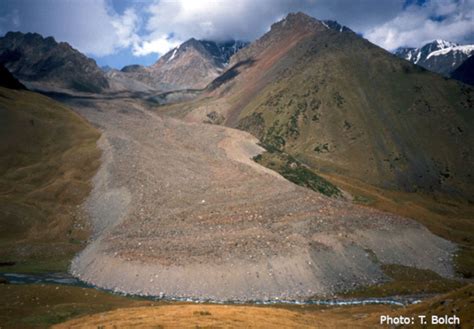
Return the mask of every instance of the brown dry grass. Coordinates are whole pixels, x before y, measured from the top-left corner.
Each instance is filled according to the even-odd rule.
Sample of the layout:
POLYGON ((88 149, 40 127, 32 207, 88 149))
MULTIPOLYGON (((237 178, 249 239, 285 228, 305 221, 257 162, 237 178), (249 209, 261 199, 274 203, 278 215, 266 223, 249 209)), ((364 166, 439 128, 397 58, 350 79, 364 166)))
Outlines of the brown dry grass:
POLYGON ((98 168, 100 153, 95 144, 100 134, 82 118, 64 106, 44 96, 27 91, 16 91, 0 87, 0 261, 16 262, 16 266, 4 270, 11 271, 65 270, 69 259, 83 247, 83 242, 89 237, 89 231, 84 219, 77 213, 77 205, 81 204, 90 191, 89 180, 98 168))
POLYGON ((272 307, 211 305, 172 305, 166 306, 123 309, 77 319, 55 326, 56 329, 65 328, 177 328, 316 328, 370 328, 366 317, 371 314, 385 311, 388 307, 382 306, 377 306, 342 308, 319 310, 304 307, 299 310, 272 307))
POLYGON ((426 226, 429 230, 435 234, 458 244, 460 248, 456 256, 455 261, 456 270, 465 277, 470 278, 473 276, 474 266, 474 242, 473 238, 474 230, 474 206, 468 203, 442 196, 423 195, 422 193, 411 193, 381 189, 357 180, 335 175, 323 174, 319 174, 337 186, 355 196, 354 202, 385 211, 414 219, 426 226))
POLYGON ((205 305, 194 305, 190 304, 120 309, 114 311, 77 318, 53 327, 57 329, 68 328, 195 328, 339 328, 370 328, 379 327, 380 316, 386 314, 393 316, 402 315, 412 317, 419 315, 449 315, 456 314, 461 320, 461 328, 472 328, 474 318, 472 312, 474 285, 466 287, 444 295, 427 300, 422 303, 404 308, 384 305, 377 305, 342 307, 292 306, 285 307, 261 306, 205 305))
POLYGON ((135 299, 114 295, 89 288, 49 285, 12 285, 0 284, 0 328, 19 328, 24 329, 37 328, 49 328, 51 325, 62 322, 75 317, 107 311, 120 308, 157 305, 149 301, 135 299))
MULTIPOLYGON (((410 306, 400 313, 405 316, 416 317, 419 315, 426 315, 428 319, 433 315, 441 316, 448 315, 448 316, 455 315, 459 317, 461 321, 461 325, 458 327, 465 328, 474 328, 474 314, 473 310, 474 300, 474 285, 472 284, 463 288, 455 290, 447 294, 436 297, 419 304, 410 306)), ((439 328, 444 327, 439 325, 431 325, 423 326, 417 323, 413 326, 409 326, 409 328, 439 328)))

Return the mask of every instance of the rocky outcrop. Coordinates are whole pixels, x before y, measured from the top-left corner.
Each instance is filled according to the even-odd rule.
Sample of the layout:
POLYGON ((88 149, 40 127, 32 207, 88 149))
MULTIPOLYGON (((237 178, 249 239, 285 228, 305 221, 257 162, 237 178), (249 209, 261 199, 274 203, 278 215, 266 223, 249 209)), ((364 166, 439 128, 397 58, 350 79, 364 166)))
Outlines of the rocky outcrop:
POLYGON ((219 42, 199 40, 192 38, 165 54, 154 64, 148 67, 137 65, 130 65, 122 68, 122 78, 134 79, 146 84, 151 88, 162 91, 167 91, 185 89, 203 89, 213 80, 218 77, 227 66, 231 57, 248 44, 246 42, 236 41, 219 42))
POLYGON ((16 79, 11 74, 1 63, 0 65, 0 86, 3 87, 13 89, 25 89, 27 88, 16 79))
POLYGON ((84 92, 101 92, 108 88, 108 82, 102 70, 96 65, 95 61, 87 57, 72 47, 67 43, 63 42, 57 43, 53 37, 43 38, 40 34, 34 33, 8 32, 4 37, 0 38, 0 61, 17 79, 38 89, 66 89, 84 92))

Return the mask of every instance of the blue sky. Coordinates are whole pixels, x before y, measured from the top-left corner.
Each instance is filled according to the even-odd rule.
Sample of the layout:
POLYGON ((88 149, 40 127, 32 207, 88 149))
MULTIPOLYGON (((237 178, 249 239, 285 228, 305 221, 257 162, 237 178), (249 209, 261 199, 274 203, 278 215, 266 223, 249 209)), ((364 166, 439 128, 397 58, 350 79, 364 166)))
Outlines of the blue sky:
POLYGON ((316 18, 337 20, 385 49, 392 50, 400 46, 420 46, 435 39, 442 39, 462 43, 474 43, 474 0, 265 0, 126 0, 0 0, 0 35, 9 31, 36 32, 46 36, 52 36, 59 41, 66 41, 82 52, 94 58, 99 64, 119 68, 129 64, 150 65, 169 50, 192 37, 200 39, 219 40, 236 39, 252 41, 267 31, 272 24, 290 12, 302 11, 316 18))
POLYGON ((151 53, 147 55, 139 56, 135 56, 129 48, 124 48, 126 49, 121 49, 111 54, 102 56, 95 56, 91 55, 96 61, 99 66, 107 66, 119 69, 127 65, 134 64, 139 64, 147 66, 152 64, 156 62, 160 55, 156 53, 151 53))

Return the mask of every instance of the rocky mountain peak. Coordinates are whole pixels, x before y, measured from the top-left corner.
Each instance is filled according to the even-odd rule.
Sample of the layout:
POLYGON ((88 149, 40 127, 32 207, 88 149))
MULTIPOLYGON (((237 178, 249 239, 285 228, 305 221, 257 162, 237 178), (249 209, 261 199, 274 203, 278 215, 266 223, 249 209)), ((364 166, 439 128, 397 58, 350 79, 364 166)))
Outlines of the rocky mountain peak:
POLYGON ((301 12, 295 13, 289 13, 285 18, 278 22, 272 25, 271 32, 277 32, 282 30, 311 31, 316 30, 330 29, 335 30, 340 32, 351 31, 350 29, 340 24, 336 21, 332 20, 319 20, 301 12))
POLYGON ((295 13, 290 13, 283 19, 276 23, 272 24, 271 28, 270 33, 276 33, 286 31, 309 31, 317 29, 322 29, 326 28, 322 22, 301 12, 295 13))
POLYGON ((166 91, 191 88, 196 89, 203 88, 220 74, 228 64, 231 57, 237 52, 249 43, 236 40, 222 41, 200 40, 192 38, 172 49, 159 58, 157 62, 148 67, 142 67, 134 65, 122 68, 122 72, 133 78, 137 78, 151 87, 166 91))
POLYGON ((182 55, 184 53, 190 50, 194 50, 202 56, 214 62, 216 66, 222 68, 228 64, 230 58, 238 51, 248 45, 248 42, 237 40, 222 41, 200 40, 193 38, 191 38, 179 46, 174 48, 160 58, 157 64, 161 62, 167 62, 179 59, 182 55))
POLYGON ((50 49, 58 45, 58 44, 54 38, 50 36, 45 38, 37 33, 8 32, 3 38, 3 43, 6 47, 13 48, 20 47, 24 44, 27 44, 40 50, 43 51, 50 49))
POLYGON ((458 46, 460 44, 439 39, 437 39, 425 45, 419 49, 422 52, 428 54, 434 51, 458 46))
POLYGON ((131 72, 141 72, 145 70, 145 67, 141 65, 135 64, 131 64, 133 65, 128 65, 123 67, 121 70, 121 72, 126 72, 124 73, 131 72))
POLYGON ((350 29, 340 24, 336 21, 326 20, 319 20, 301 12, 290 13, 283 19, 273 24, 268 32, 258 39, 253 43, 238 53, 232 59, 230 66, 236 65, 237 63, 252 60, 258 57, 263 52, 285 53, 281 49, 289 49, 291 45, 301 39, 312 35, 316 36, 328 32, 334 33, 335 31, 339 33, 352 31, 350 29))
POLYGON ((457 46, 460 44, 452 42, 440 39, 438 39, 432 42, 432 44, 434 44, 438 45, 438 49, 441 49, 449 47, 457 46))
POLYGON ((37 33, 8 32, 4 37, 0 38, 0 62, 18 79, 25 83, 40 89, 71 89, 79 91, 95 92, 99 92, 108 87, 108 82, 104 74, 93 59, 88 58, 65 42, 58 42, 52 37, 44 37, 37 33))
POLYGON ((352 32, 352 30, 347 27, 343 25, 342 25, 336 21, 332 20, 325 20, 320 22, 324 25, 329 29, 335 30, 339 32, 352 32))

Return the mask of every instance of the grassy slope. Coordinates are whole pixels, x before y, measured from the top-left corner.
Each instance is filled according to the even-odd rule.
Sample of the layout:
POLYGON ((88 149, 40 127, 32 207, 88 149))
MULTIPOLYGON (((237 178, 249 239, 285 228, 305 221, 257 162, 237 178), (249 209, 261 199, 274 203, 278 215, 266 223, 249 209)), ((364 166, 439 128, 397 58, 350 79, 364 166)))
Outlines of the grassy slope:
MULTIPOLYGON (((456 315, 460 318, 461 322, 460 328, 474 328, 474 314, 472 311, 472 306, 474 303, 474 286, 472 284, 463 288, 455 290, 447 294, 436 297, 419 304, 408 307, 402 314, 406 316, 415 317, 419 315, 426 315, 428 319, 433 315, 443 316, 447 315, 449 316, 456 315)), ((436 325, 427 325, 423 326, 418 323, 414 326, 403 326, 409 328, 439 328, 444 326, 436 325)))
POLYGON ((81 118, 62 105, 48 98, 32 92, 0 88, 0 262, 16 262, 14 266, 0 267, 0 271, 54 271, 65 270, 69 260, 83 245, 89 234, 86 222, 77 211, 77 207, 84 199, 90 191, 90 179, 98 167, 100 152, 95 145, 100 134, 81 118))
POLYGON ((427 270, 423 270, 405 266, 397 265, 380 265, 385 274, 393 280, 349 292, 343 295, 347 297, 383 297, 401 295, 413 295, 422 294, 445 293, 458 288, 462 287, 467 284, 456 280, 443 278, 434 272, 427 270))
POLYGON ((318 175, 289 155, 266 145, 267 152, 254 157, 254 161, 262 165, 279 173, 288 180, 298 185, 311 189, 316 192, 321 193, 329 197, 342 197, 342 192, 333 184, 332 184, 327 180, 318 175))
MULTIPOLYGON (((461 318, 461 328, 471 328, 474 324, 474 319, 471 306, 474 301, 474 285, 463 288, 425 301, 421 303, 404 308, 382 305, 348 306, 344 307, 294 306, 260 306, 198 305, 169 305, 154 307, 120 309, 113 311, 75 319, 54 328, 95 328, 103 326, 115 327, 168 328, 224 327, 253 328, 374 328, 379 327, 380 315, 388 314, 393 317, 401 315, 412 317, 420 315, 448 315, 455 314, 461 318)), ((410 328, 421 327, 420 325, 410 326, 410 328)))
POLYGON ((70 318, 88 314, 103 312, 119 308, 145 306, 153 305, 157 304, 149 301, 128 298, 110 294, 93 289, 76 287, 49 285, 0 285, 0 327, 5 328, 49 328, 51 325, 65 321, 70 318))
MULTIPOLYGON (((303 162, 321 171, 355 178, 386 189, 409 191, 439 192, 474 201, 474 192, 472 172, 466 164, 473 161, 473 133, 470 128, 474 123, 472 108, 474 97, 474 90, 451 80, 447 81, 436 75, 418 68, 393 56, 350 33, 330 31, 305 39, 292 49, 259 80, 271 81, 260 86, 261 90, 255 97, 246 98, 246 104, 239 103, 238 127, 255 133, 265 142, 286 151, 303 162)), ((245 71, 240 78, 245 79, 245 71)))
MULTIPOLYGON (((304 38, 269 68, 262 70, 259 65, 268 61, 257 42, 255 51, 250 47, 247 51, 255 60, 256 64, 241 71, 237 77, 212 95, 224 95, 230 106, 227 123, 253 133, 266 145, 282 150, 333 184, 351 193, 355 202, 416 219, 436 234, 458 243, 461 247, 456 259, 457 270, 466 277, 472 277, 474 269, 474 177, 470 163, 474 163, 474 133, 471 128, 474 124, 474 89, 424 70, 397 58, 353 34, 327 30, 304 38)), ((276 37, 269 47, 281 48, 276 37)), ((200 103, 213 100, 201 98, 200 103)))

